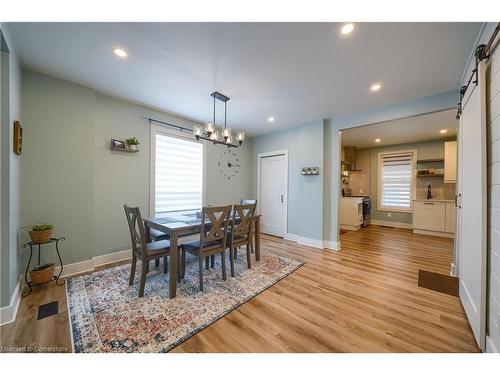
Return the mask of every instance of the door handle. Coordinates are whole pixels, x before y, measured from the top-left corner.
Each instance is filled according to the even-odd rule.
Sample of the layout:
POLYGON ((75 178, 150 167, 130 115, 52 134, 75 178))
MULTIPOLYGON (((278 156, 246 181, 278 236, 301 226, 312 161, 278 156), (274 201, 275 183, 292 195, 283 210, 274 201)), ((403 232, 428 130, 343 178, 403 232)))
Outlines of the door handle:
POLYGON ((281 204, 282 203, 284 202, 284 198, 283 193, 280 197, 281 204))
POLYGON ((461 193, 457 194, 459 195, 455 195, 455 205, 457 208, 461 208, 461 205, 458 204, 458 198, 461 198, 461 193))

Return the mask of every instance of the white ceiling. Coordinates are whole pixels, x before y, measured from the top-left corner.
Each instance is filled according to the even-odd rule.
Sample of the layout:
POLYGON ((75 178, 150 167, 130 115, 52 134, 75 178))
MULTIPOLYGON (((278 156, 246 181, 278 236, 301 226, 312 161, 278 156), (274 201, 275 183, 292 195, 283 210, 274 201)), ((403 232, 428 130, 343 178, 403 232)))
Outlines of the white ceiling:
POLYGON ((456 110, 454 109, 407 118, 389 121, 355 128, 342 131, 342 136, 341 138, 343 146, 355 146, 359 148, 375 147, 416 142, 444 139, 452 137, 456 137, 458 122, 456 118, 456 110), (447 133, 442 135, 439 131, 442 129, 448 129, 447 133), (380 143, 373 142, 378 138, 382 139, 380 143))
MULTIPOLYGON (((228 122, 234 128, 240 128, 253 135, 284 129, 311 122, 423 97, 458 88, 466 62, 480 27, 480 23, 357 23, 354 31, 349 36, 340 35, 338 23, 11 23, 10 27, 23 65, 35 70, 89 86, 106 93, 202 121, 210 120, 212 116, 211 92, 217 90, 232 98, 228 103, 228 122), (127 59, 119 59, 112 52, 112 47, 122 47, 128 51, 127 59), (382 82, 383 89, 375 94, 368 89, 373 82, 382 82), (276 120, 273 124, 266 123, 267 116, 274 116, 276 120)), ((222 106, 217 118, 222 119, 222 106)))

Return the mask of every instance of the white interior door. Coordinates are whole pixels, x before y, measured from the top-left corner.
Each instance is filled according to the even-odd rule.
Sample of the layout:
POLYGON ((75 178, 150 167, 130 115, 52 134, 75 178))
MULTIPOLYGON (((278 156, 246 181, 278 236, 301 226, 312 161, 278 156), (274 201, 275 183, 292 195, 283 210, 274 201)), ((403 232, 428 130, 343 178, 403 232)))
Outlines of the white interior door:
POLYGON ((459 291, 461 300, 479 347, 484 351, 485 345, 486 295, 487 207, 486 130, 486 118, 485 61, 478 65, 478 85, 471 83, 462 101, 462 114, 460 118, 459 140, 460 144, 459 173, 460 181, 459 185, 458 218, 460 222, 457 241, 459 258, 459 275, 460 284, 459 291))
POLYGON ((260 158, 260 209, 262 226, 261 231, 264 233, 283 237, 286 232, 286 220, 285 215, 287 183, 286 166, 287 161, 284 155, 268 156, 260 158))

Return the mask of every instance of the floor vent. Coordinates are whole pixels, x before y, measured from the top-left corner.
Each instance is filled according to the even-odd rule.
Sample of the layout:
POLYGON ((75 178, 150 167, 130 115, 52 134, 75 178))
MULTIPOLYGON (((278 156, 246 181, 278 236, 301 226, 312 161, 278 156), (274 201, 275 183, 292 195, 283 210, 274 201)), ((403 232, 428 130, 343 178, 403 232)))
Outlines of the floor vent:
POLYGON ((40 305, 38 311, 38 318, 36 319, 40 320, 53 315, 58 314, 58 301, 54 301, 43 305, 40 305))

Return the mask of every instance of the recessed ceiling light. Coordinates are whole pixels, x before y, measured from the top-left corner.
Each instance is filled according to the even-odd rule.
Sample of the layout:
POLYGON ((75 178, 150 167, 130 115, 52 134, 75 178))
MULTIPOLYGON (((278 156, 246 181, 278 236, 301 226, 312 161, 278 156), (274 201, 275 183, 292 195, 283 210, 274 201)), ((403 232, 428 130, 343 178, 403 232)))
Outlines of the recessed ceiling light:
POLYGON ((380 83, 376 83, 371 86, 371 91, 375 91, 373 92, 380 90, 382 86, 380 83))
POLYGON ((449 131, 446 129, 441 129, 439 132, 442 134, 445 134, 449 131))
POLYGON ((276 119, 272 116, 269 116, 267 119, 268 122, 273 123, 275 120, 276 119))
POLYGON ((122 58, 128 57, 127 56, 127 52, 124 50, 120 48, 113 48, 113 52, 118 56, 122 58))
POLYGON ((354 24, 352 23, 348 23, 341 27, 341 33, 345 35, 349 34, 353 31, 354 27, 354 24))
POLYGON ((379 138, 377 138, 373 141, 376 143, 380 143, 381 141, 381 139, 379 138))

